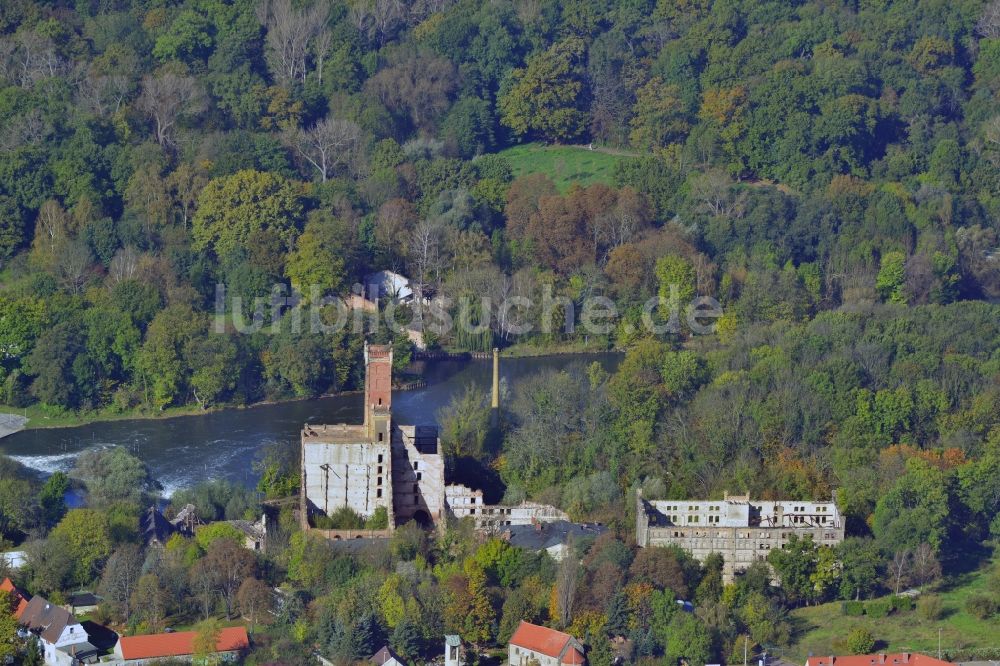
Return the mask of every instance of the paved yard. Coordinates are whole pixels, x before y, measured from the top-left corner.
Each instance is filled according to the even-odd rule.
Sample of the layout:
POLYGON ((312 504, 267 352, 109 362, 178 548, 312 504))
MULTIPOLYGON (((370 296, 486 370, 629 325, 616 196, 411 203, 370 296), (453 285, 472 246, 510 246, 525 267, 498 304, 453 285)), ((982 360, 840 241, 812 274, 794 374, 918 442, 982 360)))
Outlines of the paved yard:
POLYGON ((14 433, 22 429, 27 421, 27 419, 22 416, 14 414, 4 414, 0 413, 0 438, 1 438, 14 433))

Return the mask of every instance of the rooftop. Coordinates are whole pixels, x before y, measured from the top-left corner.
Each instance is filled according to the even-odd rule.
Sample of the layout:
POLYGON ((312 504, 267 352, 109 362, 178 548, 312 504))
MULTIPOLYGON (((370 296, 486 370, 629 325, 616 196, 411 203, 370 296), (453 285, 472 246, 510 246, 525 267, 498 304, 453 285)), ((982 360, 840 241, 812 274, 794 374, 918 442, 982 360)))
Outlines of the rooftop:
MULTIPOLYGON (((185 656, 194 654, 197 631, 182 632, 121 637, 116 650, 120 652, 122 658, 127 660, 150 659, 185 656)), ((249 648, 249 640, 245 627, 221 628, 216 645, 216 652, 238 651, 249 648)))
POLYGON ((336 424, 338 425, 306 425, 302 431, 302 443, 350 444, 369 443, 369 438, 367 428, 363 425, 336 424))
POLYGON ((378 652, 368 660, 377 666, 382 666, 386 663, 393 660, 402 664, 406 663, 387 646, 383 646, 378 652))
POLYGON ((842 524, 841 516, 835 502, 819 502, 807 500, 752 500, 745 496, 728 495, 722 500, 677 499, 673 500, 650 500, 640 499, 651 526, 738 527, 839 528, 842 524))
POLYGON ((99 604, 102 598, 91 592, 82 591, 68 595, 67 600, 68 604, 74 607, 91 606, 95 606, 99 604))
POLYGON ((596 537, 607 531, 606 527, 596 524, 580 524, 562 520, 553 521, 534 525, 516 525, 506 528, 510 535, 509 542, 513 545, 530 550, 541 550, 566 543, 572 539, 581 539, 591 537, 596 537))
MULTIPOLYGON (((58 640, 67 626, 80 624, 74 616, 64 609, 39 596, 35 596, 28 603, 19 617, 19 622, 30 630, 39 634, 47 642, 54 643, 58 640)), ((81 640, 87 640, 86 633, 81 629, 81 640)))
POLYGON ((539 625, 521 621, 510 640, 510 644, 554 658, 561 658, 561 664, 583 664, 582 646, 571 635, 539 625))
POLYGON ((20 619, 28 604, 27 595, 16 587, 9 578, 5 578, 0 584, 0 590, 13 596, 15 604, 14 613, 16 619, 20 619))
POLYGON ((140 517, 139 522, 139 528, 147 544, 151 544, 156 543, 165 544, 175 530, 173 526, 154 505, 149 507, 140 517))
POLYGON ((888 654, 853 655, 847 656, 817 656, 811 657, 806 661, 806 666, 952 666, 951 662, 944 661, 933 657, 917 653, 892 653, 888 654))

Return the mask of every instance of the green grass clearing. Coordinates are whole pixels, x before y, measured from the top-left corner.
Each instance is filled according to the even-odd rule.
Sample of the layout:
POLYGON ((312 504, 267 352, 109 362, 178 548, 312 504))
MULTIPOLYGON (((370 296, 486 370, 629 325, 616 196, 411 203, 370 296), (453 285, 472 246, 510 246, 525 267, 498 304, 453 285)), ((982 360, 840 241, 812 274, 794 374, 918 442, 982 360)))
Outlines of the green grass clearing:
POLYGON ((983 621, 965 611, 965 601, 973 594, 987 592, 986 583, 992 565, 1000 562, 998 557, 977 570, 961 576, 956 580, 942 583, 938 590, 923 593, 937 595, 941 598, 943 610, 941 619, 934 621, 924 620, 916 610, 892 613, 887 618, 851 617, 843 615, 839 602, 797 609, 791 613, 795 633, 793 645, 783 654, 786 660, 804 663, 810 652, 815 655, 840 654, 837 645, 855 627, 866 627, 879 642, 876 649, 885 652, 921 652, 937 656, 939 629, 944 653, 975 649, 1000 648, 1000 616, 983 621))
POLYGON ((621 156, 577 146, 545 146, 539 143, 530 143, 516 146, 502 151, 498 154, 508 159, 512 167, 514 175, 518 177, 533 173, 544 173, 552 179, 561 192, 566 192, 573 183, 585 186, 597 183, 611 184, 613 180, 614 168, 621 156))

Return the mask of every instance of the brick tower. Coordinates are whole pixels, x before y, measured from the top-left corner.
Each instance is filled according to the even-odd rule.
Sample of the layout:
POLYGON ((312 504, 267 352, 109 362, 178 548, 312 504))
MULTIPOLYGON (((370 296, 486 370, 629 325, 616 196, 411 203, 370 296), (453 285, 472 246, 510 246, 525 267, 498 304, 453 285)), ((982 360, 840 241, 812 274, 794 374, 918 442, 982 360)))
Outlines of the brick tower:
POLYGON ((365 343, 365 404, 364 423, 372 441, 388 441, 388 424, 390 416, 392 391, 392 348, 388 345, 370 345, 365 343))

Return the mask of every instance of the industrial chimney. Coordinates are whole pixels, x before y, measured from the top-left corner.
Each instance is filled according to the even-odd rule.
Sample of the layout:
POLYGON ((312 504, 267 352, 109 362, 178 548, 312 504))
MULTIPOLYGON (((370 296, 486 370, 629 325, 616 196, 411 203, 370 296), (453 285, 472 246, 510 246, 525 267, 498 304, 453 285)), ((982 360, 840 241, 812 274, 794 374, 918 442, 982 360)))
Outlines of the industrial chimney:
POLYGON ((493 361, 491 415, 493 427, 498 427, 499 423, 500 393, 499 356, 499 348, 493 347, 493 361))

